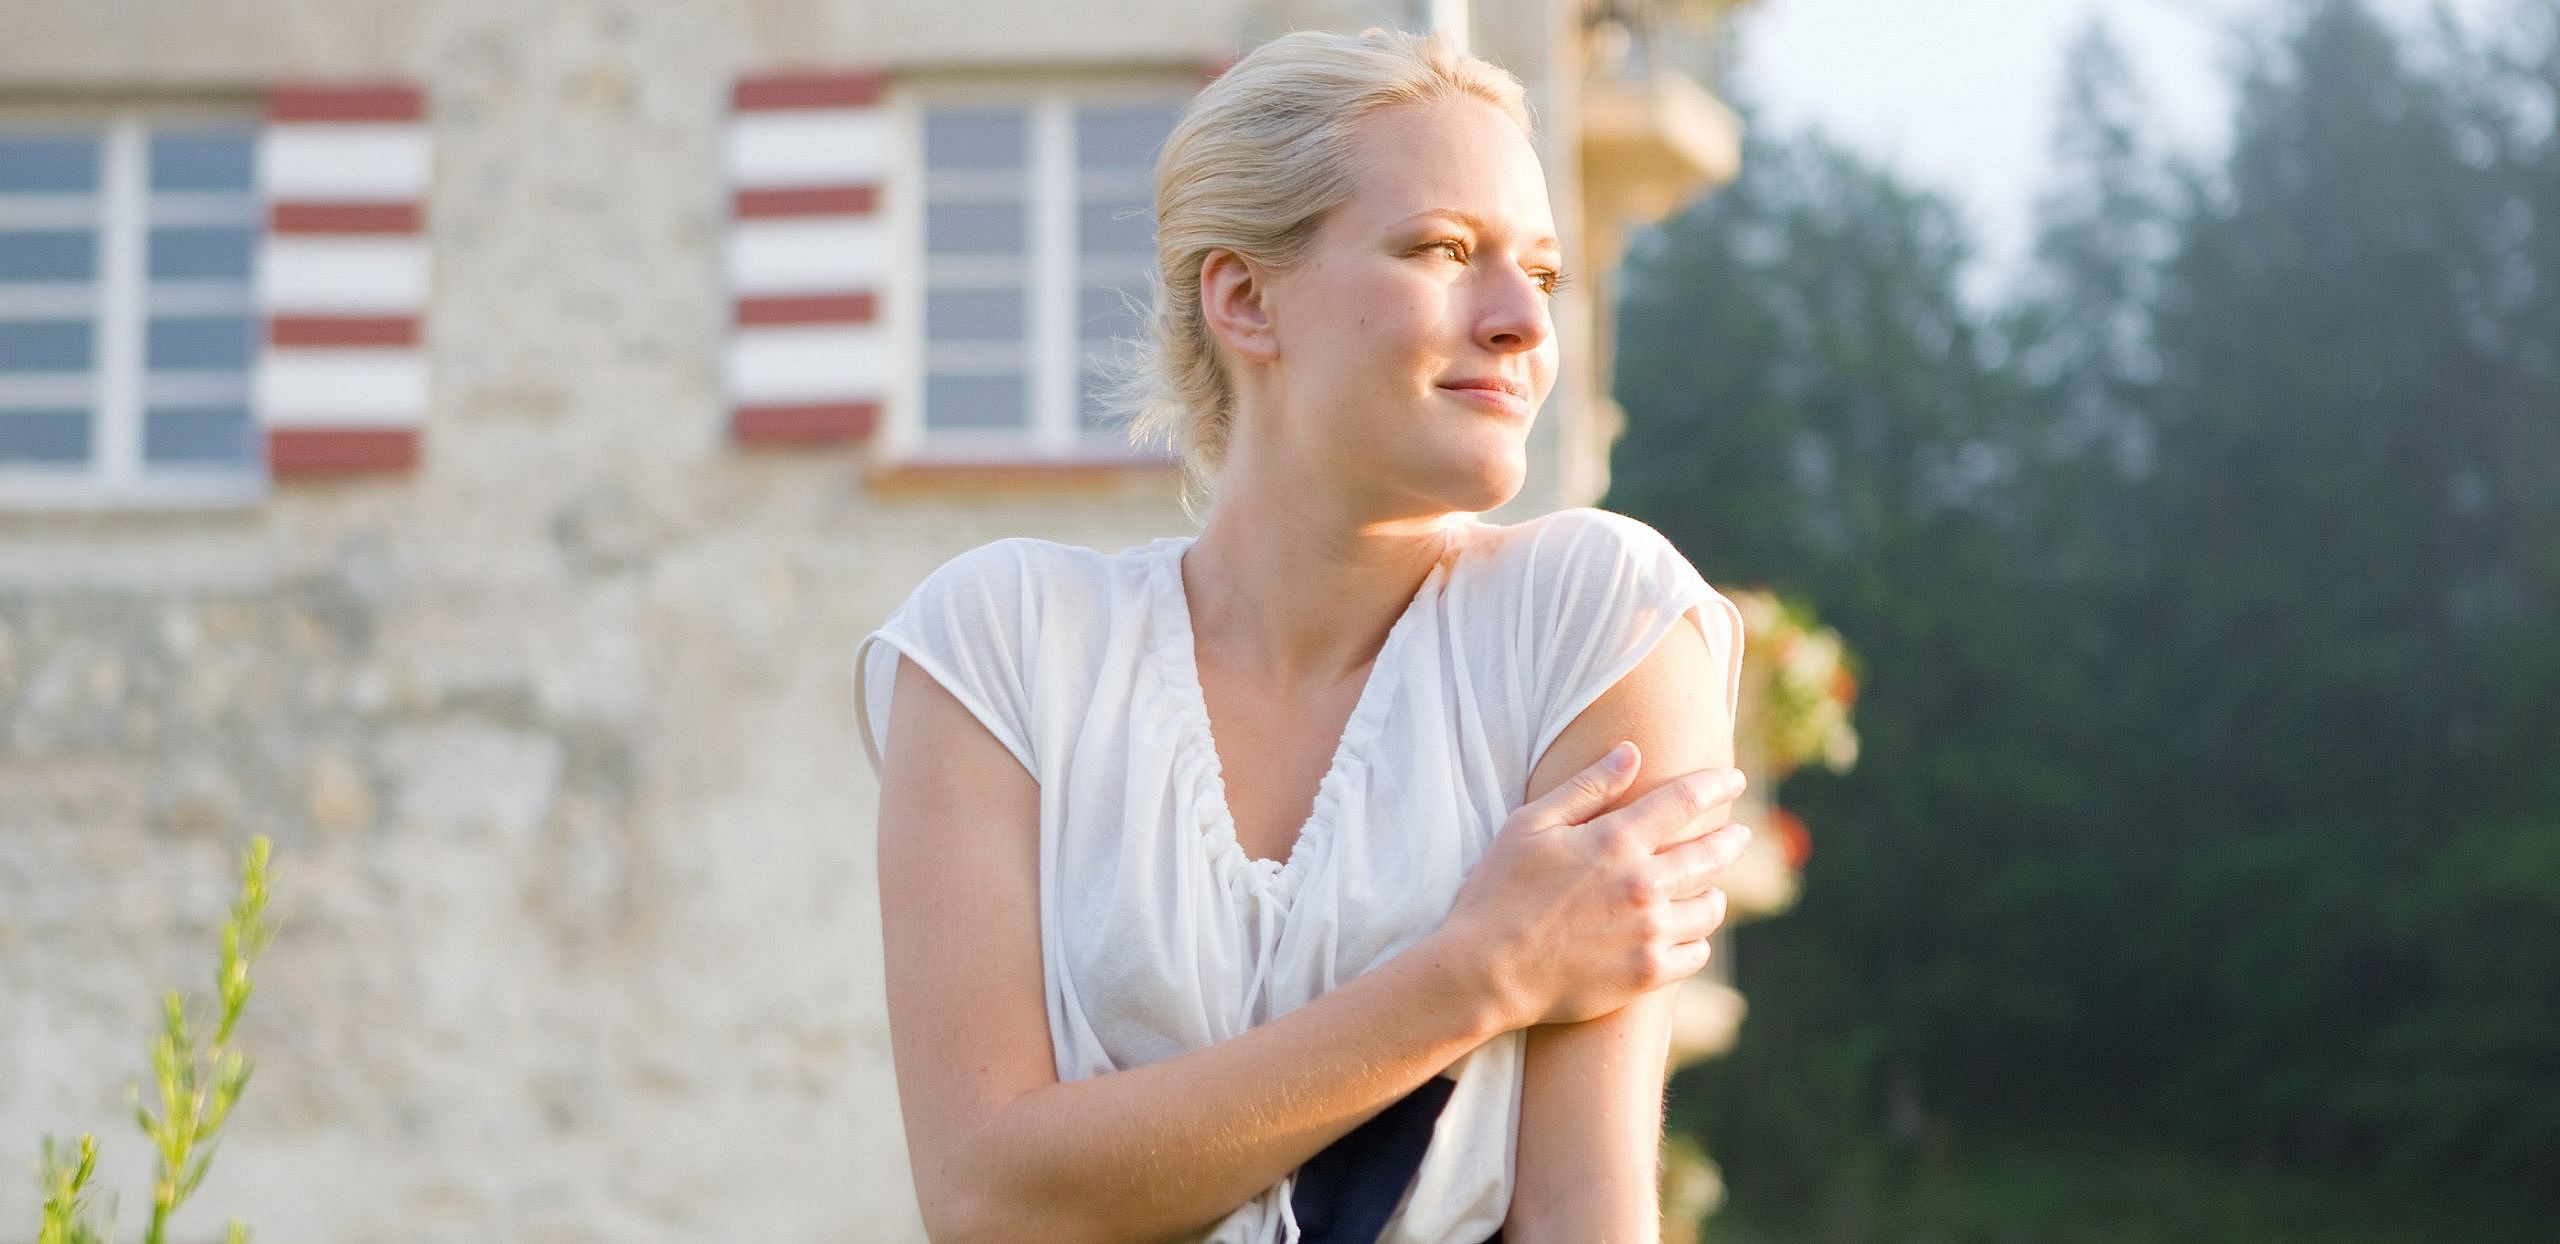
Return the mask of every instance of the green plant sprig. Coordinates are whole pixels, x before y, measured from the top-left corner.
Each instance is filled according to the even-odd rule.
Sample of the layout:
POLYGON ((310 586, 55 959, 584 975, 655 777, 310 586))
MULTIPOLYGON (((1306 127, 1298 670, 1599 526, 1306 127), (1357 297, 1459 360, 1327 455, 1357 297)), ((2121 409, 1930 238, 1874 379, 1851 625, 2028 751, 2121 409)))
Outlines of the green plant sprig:
POLYGON ((103 1244, 104 1237, 87 1222, 88 1185, 94 1173, 97 1151, 94 1136, 81 1136, 76 1163, 48 1137, 41 1142, 38 1170, 44 1197, 37 1244, 103 1244))
MULTIPOLYGON (((200 1050, 190 1029, 185 996, 173 989, 164 998, 162 1029, 148 1048, 159 1100, 157 1112, 141 1104, 139 1085, 127 1090, 137 1123, 154 1145, 159 1162, 145 1244, 166 1244, 167 1222, 204 1180, 224 1126, 250 1079, 253 1063, 231 1043, 235 1028, 254 987, 249 969, 270 943, 276 930, 266 920, 272 843, 260 834, 243 854, 241 892, 221 930, 221 951, 214 979, 218 1016, 210 1044, 200 1050)), ((98 1150, 93 1136, 83 1135, 75 1163, 47 1137, 37 1166, 45 1195, 38 1244, 106 1244, 112 1234, 90 1223, 86 1201, 98 1150)), ((227 1229, 228 1244, 248 1244, 245 1224, 232 1221, 227 1229)))

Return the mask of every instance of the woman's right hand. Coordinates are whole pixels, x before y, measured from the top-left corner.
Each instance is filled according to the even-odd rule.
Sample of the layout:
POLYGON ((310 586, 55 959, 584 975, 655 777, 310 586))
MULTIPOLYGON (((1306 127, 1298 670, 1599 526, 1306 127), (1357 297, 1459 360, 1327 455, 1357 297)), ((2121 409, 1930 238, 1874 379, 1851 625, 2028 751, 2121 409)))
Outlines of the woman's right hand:
POLYGON ((1439 930, 1463 962, 1475 964, 1508 1028, 1578 1022, 1611 1013, 1640 996, 1696 973, 1710 958, 1708 938, 1725 917, 1725 895, 1712 882, 1748 843, 1750 829, 1729 823, 1732 802, 1747 785, 1739 769, 1704 769, 1681 775, 1617 811, 1605 811, 1633 783, 1641 761, 1631 741, 1620 746, 1627 767, 1614 771, 1607 757, 1512 814, 1471 873, 1439 930))

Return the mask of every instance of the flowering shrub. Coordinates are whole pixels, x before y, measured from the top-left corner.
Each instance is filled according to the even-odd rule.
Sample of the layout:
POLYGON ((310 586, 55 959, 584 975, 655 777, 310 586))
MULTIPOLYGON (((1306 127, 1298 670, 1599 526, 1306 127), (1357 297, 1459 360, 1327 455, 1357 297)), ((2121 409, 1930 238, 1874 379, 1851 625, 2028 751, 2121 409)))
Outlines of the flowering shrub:
POLYGON ((1846 773, 1857 761, 1859 740, 1849 716, 1860 688, 1853 660, 1835 629, 1818 624, 1807 607, 1787 602, 1764 588, 1729 592, 1745 623, 1745 697, 1756 692, 1754 729, 1767 750, 1762 759, 1769 780, 1780 780, 1804 763, 1818 763, 1834 773, 1846 773))
MULTIPOLYGON (((1754 776, 1773 785, 1804 764, 1815 763, 1834 773, 1846 773, 1858 760, 1859 740, 1850 716, 1860 688, 1853 657, 1834 628, 1819 625, 1807 607, 1790 603, 1764 588, 1729 592, 1745 624, 1744 698, 1753 734, 1763 750, 1757 761, 1764 771, 1754 776)), ((1772 802, 1768 817, 1788 870, 1801 871, 1810 855, 1811 834, 1801 818, 1772 802)))

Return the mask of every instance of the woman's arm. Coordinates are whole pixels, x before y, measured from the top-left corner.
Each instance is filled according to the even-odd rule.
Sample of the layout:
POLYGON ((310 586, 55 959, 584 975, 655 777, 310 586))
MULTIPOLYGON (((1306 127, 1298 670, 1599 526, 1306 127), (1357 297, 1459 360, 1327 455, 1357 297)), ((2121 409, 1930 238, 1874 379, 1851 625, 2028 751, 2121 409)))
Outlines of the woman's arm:
POLYGON ((1198 1231, 1252 1198, 1341 1136, 1497 1034, 1557 1013, 1573 1019, 1604 1013, 1698 963, 1646 931, 1619 896, 1647 876, 1704 870, 1704 847, 1655 855, 1658 845, 1692 836, 1715 775, 1698 775, 1591 826, 1629 781, 1592 768, 1508 823, 1447 922, 1414 947, 1302 1007, 1225 1042, 1108 1076, 1058 1083, 1048 1036, 1037 914, 1039 792, 1034 778, 938 682, 901 659, 884 757, 879 855, 890 1032, 911 1161, 928 1232, 935 1240, 1150 1241, 1198 1231))
MULTIPOLYGON (((1582 1023, 1533 1027, 1527 1036, 1516 1184, 1504 1238, 1517 1244, 1654 1242, 1660 1240, 1658 1172, 1663 1100, 1674 989, 1664 988, 1645 995, 1617 1012, 1582 1023)), ((1535 800, 1624 737, 1638 741, 1645 768, 1623 799, 1637 798, 1680 772, 1732 764, 1732 727, 1720 691, 1724 679, 1696 625, 1675 626, 1638 667, 1577 717, 1560 735, 1532 772, 1526 794, 1535 800)))

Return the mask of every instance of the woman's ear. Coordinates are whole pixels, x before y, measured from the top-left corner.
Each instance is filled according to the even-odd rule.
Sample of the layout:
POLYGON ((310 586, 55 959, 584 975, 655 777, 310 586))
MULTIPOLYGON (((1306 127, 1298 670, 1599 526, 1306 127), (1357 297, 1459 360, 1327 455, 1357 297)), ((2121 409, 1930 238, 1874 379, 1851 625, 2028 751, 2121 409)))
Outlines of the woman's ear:
POLYGON ((1268 275, 1265 269, 1229 249, 1213 248, 1203 257, 1200 278, 1202 313, 1211 335, 1242 357, 1267 362, 1277 356, 1277 344, 1267 303, 1268 275))

